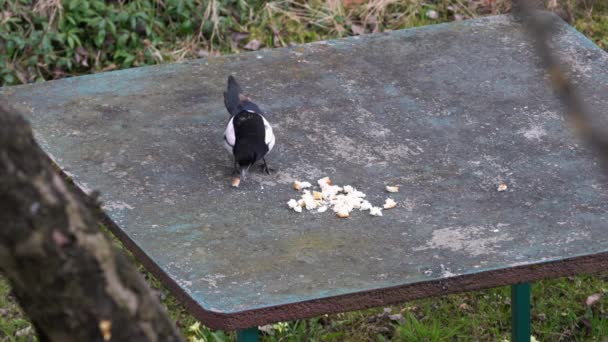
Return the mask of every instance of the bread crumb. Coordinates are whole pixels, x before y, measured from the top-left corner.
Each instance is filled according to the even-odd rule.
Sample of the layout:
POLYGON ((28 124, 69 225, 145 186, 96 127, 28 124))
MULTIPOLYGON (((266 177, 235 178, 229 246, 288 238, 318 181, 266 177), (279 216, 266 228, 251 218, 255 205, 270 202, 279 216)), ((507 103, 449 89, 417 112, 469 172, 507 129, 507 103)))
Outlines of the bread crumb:
POLYGON ((369 201, 363 200, 359 208, 359 210, 363 211, 370 210, 372 207, 371 203, 369 201))
POLYGON ((386 191, 393 193, 399 192, 399 187, 397 186, 386 186, 386 191))
POLYGON ((318 206, 312 195, 308 192, 307 192, 302 195, 302 201, 304 202, 304 206, 307 210, 311 210, 317 207, 318 206))
POLYGON ((295 182, 294 180, 293 187, 294 189, 300 191, 298 190, 302 190, 308 188, 312 186, 312 184, 308 182, 301 182, 296 180, 295 182))
POLYGON ((232 179, 231 186, 234 187, 239 187, 240 183, 240 178, 238 177, 233 177, 232 179))
MULTIPOLYGON (((323 213, 330 209, 340 218, 347 218, 354 209, 358 209, 362 211, 369 210, 371 216, 383 216, 382 210, 394 208, 397 206, 397 202, 388 198, 382 207, 374 207, 369 201, 365 200, 366 194, 349 185, 341 187, 337 185, 333 185, 329 177, 323 177, 317 181, 321 191, 314 190, 309 182, 295 180, 293 184, 294 189, 301 191, 300 199, 292 199, 287 203, 290 208, 298 212, 303 212, 304 209, 309 210, 315 209, 319 213, 323 213)), ((392 192, 398 192, 398 186, 386 186, 387 191, 392 192)))
POLYGON ((391 209, 396 207, 397 203, 393 200, 391 198, 387 198, 383 206, 384 209, 391 209))
POLYGON ((503 183, 501 183, 498 187, 498 189, 496 189, 500 192, 506 191, 508 187, 507 188, 507 184, 503 183))
POLYGON ((378 207, 373 207, 371 208, 370 209, 370 215, 375 216, 382 216, 382 208, 378 207))
POLYGON ((317 183, 322 189, 323 187, 323 185, 332 185, 332 182, 330 178, 328 177, 323 177, 317 181, 317 183))
POLYGON ((341 210, 336 212, 337 216, 341 218, 348 218, 349 216, 349 212, 345 210, 341 210))
POLYGON ((299 206, 297 201, 294 199, 290 199, 287 203, 288 207, 292 209, 296 207, 297 206, 299 206))

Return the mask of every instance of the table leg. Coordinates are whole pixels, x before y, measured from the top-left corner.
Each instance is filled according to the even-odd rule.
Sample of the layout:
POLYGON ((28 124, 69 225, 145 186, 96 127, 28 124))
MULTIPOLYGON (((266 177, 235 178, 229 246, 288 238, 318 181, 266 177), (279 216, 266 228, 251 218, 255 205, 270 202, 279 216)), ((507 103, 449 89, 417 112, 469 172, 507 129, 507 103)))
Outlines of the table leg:
POLYGON ((511 286, 511 299, 512 333, 511 342, 530 342, 531 336, 531 325, 530 304, 531 292, 529 283, 519 283, 511 286))
POLYGON ((257 342, 258 340, 258 331, 257 327, 252 327, 254 328, 250 328, 237 330, 237 342, 257 342))

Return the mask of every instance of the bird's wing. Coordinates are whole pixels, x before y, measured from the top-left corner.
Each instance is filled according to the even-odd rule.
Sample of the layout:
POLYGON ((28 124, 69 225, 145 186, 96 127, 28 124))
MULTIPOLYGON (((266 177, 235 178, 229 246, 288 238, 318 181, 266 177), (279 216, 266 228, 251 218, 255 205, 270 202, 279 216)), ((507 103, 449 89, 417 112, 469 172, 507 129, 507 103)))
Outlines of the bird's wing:
POLYGON ((272 128, 268 121, 267 121, 263 115, 259 115, 262 117, 264 124, 264 128, 265 136, 264 141, 265 139, 265 143, 268 147, 268 151, 269 153, 272 149, 275 143, 275 136, 272 128))
POLYGON ((231 151, 234 146, 236 142, 236 138, 235 133, 233 122, 233 118, 231 118, 228 123, 226 129, 224 133, 224 140, 227 146, 225 147, 231 151))

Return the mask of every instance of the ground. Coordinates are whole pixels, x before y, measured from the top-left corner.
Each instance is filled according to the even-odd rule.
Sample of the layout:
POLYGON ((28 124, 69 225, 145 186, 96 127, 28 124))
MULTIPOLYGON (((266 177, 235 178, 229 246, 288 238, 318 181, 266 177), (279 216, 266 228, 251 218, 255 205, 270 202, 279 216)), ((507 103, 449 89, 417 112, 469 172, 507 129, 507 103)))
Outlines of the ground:
MULTIPOLYGON (((377 32, 449 21, 508 11, 511 5, 505 0, 395 0, 294 1, 190 0, 167 0, 128 2, 116 1, 38 1, 35 6, 26 1, 9 0, 0 4, 0 85, 10 85, 148 64, 169 62, 221 53, 237 53, 244 50, 280 46, 363 33, 377 32)), ((288 340, 351 341, 371 340, 418 341, 468 340, 497 341, 510 338, 510 291, 507 286, 496 289, 415 301, 392 307, 325 316, 294 322, 280 323, 265 327, 264 341, 288 340)), ((533 285, 533 334, 539 341, 608 340, 608 282, 608 272, 599 275, 571 277, 538 282, 533 285)), ((608 49, 608 3, 601 1, 547 0, 546 4, 604 49, 608 49)), ((142 272, 168 309, 171 316, 191 341, 222 341, 234 338, 232 334, 209 330, 199 324, 155 278, 140 267, 142 272)), ((0 277, 0 341, 35 341, 33 330, 11 295, 7 282, 0 277)))

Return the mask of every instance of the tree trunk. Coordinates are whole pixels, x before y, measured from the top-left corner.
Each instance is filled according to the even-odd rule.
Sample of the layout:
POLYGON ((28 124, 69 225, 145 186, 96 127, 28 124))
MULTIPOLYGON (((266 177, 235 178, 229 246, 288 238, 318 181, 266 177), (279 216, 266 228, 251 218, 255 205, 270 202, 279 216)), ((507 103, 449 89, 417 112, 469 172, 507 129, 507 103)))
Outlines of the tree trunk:
POLYGON ((29 123, 0 99, 0 270, 11 283, 16 298, 33 323, 41 341, 184 341, 136 269, 122 253, 116 251, 100 230, 92 210, 94 201, 82 197, 66 184, 35 141, 29 123))

